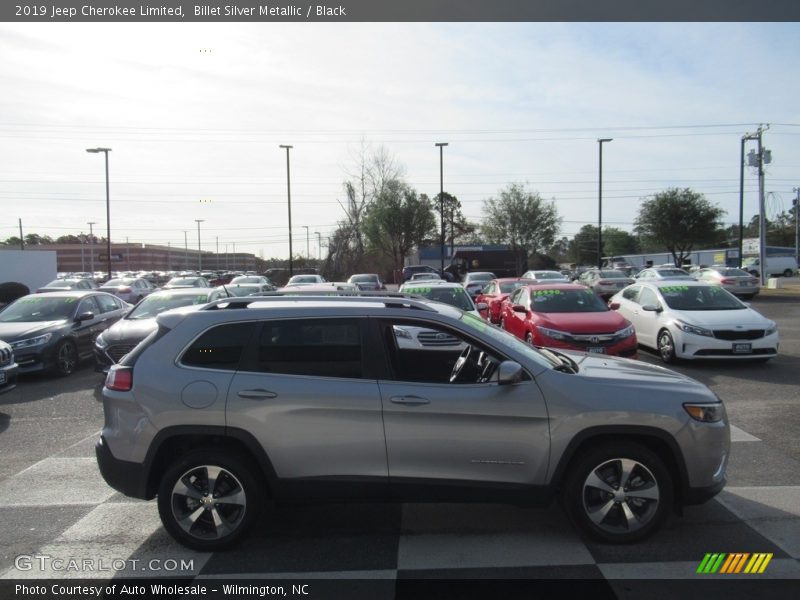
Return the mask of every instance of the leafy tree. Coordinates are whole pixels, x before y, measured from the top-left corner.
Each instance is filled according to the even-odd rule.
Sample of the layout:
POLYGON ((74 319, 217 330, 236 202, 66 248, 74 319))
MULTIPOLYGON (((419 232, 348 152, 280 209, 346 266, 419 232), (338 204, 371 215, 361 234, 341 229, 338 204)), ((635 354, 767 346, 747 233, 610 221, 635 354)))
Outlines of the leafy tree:
POLYGON ((10 236, 12 237, 7 238, 3 243, 8 246, 20 247, 20 242, 21 242, 20 238, 15 236, 10 236))
MULTIPOLYGON (((559 230, 561 221, 553 201, 547 202, 536 192, 528 191, 523 184, 513 183, 499 193, 499 197, 486 199, 483 206, 484 220, 481 230, 488 243, 506 244, 517 253, 523 251, 532 256, 552 246, 559 230)), ((519 263, 516 268, 521 272, 524 266, 519 263)))
MULTIPOLYGON (((456 197, 444 191, 443 197, 444 201, 445 239, 446 244, 451 246, 459 244, 470 244, 474 238, 478 228, 477 224, 471 222, 463 215, 461 203, 456 197)), ((440 206, 440 196, 438 193, 433 200, 433 207, 437 217, 437 233, 441 225, 439 214, 440 206)), ((440 239, 440 232, 436 239, 440 239)))
POLYGON ((31 233, 24 236, 26 246, 27 245, 36 245, 53 244, 53 239, 46 235, 44 236, 35 233, 31 233))
POLYGON ((726 213, 722 209, 711 204, 703 195, 688 188, 670 188, 642 202, 635 224, 635 231, 652 243, 660 244, 670 252, 676 265, 681 265, 691 252, 695 245, 712 244, 719 226, 719 220, 726 213))
POLYGON ((602 240, 604 256, 616 256, 628 254, 635 254, 639 252, 639 246, 638 239, 633 235, 628 232, 621 229, 611 227, 603 228, 603 235, 602 240))
POLYGON ((570 242, 568 254, 570 261, 578 265, 597 264, 597 255, 598 227, 588 224, 583 226, 570 242))
POLYGON ((380 254, 392 260, 393 268, 401 269, 405 257, 413 247, 420 245, 422 241, 436 231, 436 220, 430 199, 425 194, 419 195, 406 184, 399 180, 386 181, 382 190, 368 207, 363 220, 364 234, 370 247, 380 254))

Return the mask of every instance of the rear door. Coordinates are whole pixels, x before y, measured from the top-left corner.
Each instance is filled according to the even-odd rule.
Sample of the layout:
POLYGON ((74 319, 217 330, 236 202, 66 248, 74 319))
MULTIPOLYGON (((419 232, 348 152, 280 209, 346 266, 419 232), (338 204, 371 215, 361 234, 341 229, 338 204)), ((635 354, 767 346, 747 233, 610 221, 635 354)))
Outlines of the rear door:
POLYGON ((268 455, 280 484, 280 493, 287 496, 306 495, 312 490, 319 494, 340 497, 370 495, 385 495, 388 476, 379 387, 376 380, 366 378, 366 359, 363 342, 366 318, 306 318, 262 321, 260 329, 230 387, 227 398, 226 418, 227 426, 248 431, 255 436, 268 455))

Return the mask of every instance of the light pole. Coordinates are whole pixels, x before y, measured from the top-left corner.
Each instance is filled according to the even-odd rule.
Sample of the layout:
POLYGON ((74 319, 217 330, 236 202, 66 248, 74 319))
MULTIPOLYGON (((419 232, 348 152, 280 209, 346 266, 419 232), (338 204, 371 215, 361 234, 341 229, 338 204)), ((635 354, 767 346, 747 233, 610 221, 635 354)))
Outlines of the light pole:
POLYGON ((86 149, 86 152, 93 153, 104 153, 105 157, 106 192, 107 227, 107 271, 108 279, 111 280, 111 247, 110 224, 110 204, 109 181, 109 160, 108 153, 112 150, 109 148, 98 147, 86 149))
POLYGON ((318 260, 322 261, 321 260, 321 247, 322 249, 321 242, 321 233, 317 231, 313 232, 318 236, 318 260))
POLYGON ((201 246, 200 227, 200 223, 205 221, 201 219, 194 219, 197 224, 198 240, 198 271, 201 272, 202 270, 202 263, 201 246))
POLYGON ((440 264, 442 278, 444 275, 445 230, 444 207, 443 184, 443 147, 448 146, 448 143, 435 143, 435 146, 439 147, 440 153, 440 210, 441 232, 440 238, 441 244, 441 266, 440 264))
POLYGON ((599 182, 598 205, 598 228, 597 263, 598 269, 602 268, 602 175, 603 171, 602 167, 603 143, 610 142, 614 139, 611 138, 597 139, 599 147, 599 182))
POLYGON ((185 243, 184 264, 184 270, 188 270, 188 234, 187 230, 184 230, 185 243))
POLYGON ((289 150, 294 147, 290 145, 281 145, 278 147, 286 149, 287 179, 288 216, 289 240, 289 272, 290 278, 293 274, 293 263, 292 234, 291 211, 291 202, 290 179, 290 163, 289 150))
MULTIPOLYGON (((92 273, 92 277, 94 280, 94 271, 93 248, 90 252, 90 268, 92 273)), ((97 222, 87 222, 90 227, 90 238, 89 236, 90 243, 93 247, 93 226, 97 222)))

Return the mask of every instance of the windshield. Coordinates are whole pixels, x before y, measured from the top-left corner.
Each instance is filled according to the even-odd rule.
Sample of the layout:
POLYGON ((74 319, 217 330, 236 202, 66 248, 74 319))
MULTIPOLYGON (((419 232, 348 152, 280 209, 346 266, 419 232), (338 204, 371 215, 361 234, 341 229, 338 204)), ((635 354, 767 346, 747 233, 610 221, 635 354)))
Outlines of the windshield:
POLYGON ((730 268, 726 269, 717 269, 721 276, 722 275, 728 277, 740 277, 744 276, 747 277, 751 277, 751 275, 745 271, 737 268, 730 268))
POLYGON ((491 273, 471 273, 467 275, 469 283, 490 281, 490 280, 494 279, 494 275, 491 273))
POLYGON ((665 277, 686 277, 691 276, 687 272, 681 269, 661 269, 657 271, 660 276, 665 277))
POLYGON ((164 311, 185 306, 200 304, 204 304, 208 302, 208 294, 186 295, 152 294, 141 301, 126 317, 126 319, 135 320, 154 318, 157 315, 164 311))
POLYGON ((531 282, 523 281, 515 281, 513 282, 506 282, 500 283, 500 289, 501 293, 511 293, 516 289, 522 286, 526 285, 531 282))
POLYGON ((58 287, 59 288, 67 288, 78 281, 74 279, 58 279, 51 282, 44 286, 46 288, 58 287))
POLYGON ((61 320, 69 318, 75 308, 78 299, 71 297, 54 297, 44 294, 35 296, 25 297, 17 300, 0 313, 0 322, 41 322, 61 320))
POLYGON ((264 278, 260 276, 239 276, 232 279, 230 283, 234 284, 243 283, 253 283, 258 284, 262 283, 264 278))
POLYGON ((605 312, 609 310, 605 303, 590 289, 578 290, 560 290, 536 289, 531 291, 531 311, 543 313, 564 313, 587 312, 605 312))
POLYGON ((737 310, 742 310, 748 308, 731 294, 719 286, 683 286, 677 285, 660 287, 660 291, 667 305, 672 309, 686 311, 737 310))
POLYGON ((169 281, 167 285, 174 286, 186 286, 190 287, 194 285, 198 278, 181 277, 177 277, 179 278, 174 278, 169 281))
POLYGON ((135 279, 112 279, 103 284, 103 287, 111 287, 129 285, 135 281, 135 279))
POLYGON ((602 278, 628 278, 625 274, 618 270, 603 270, 599 273, 602 278))
POLYGON ((473 330, 481 332, 492 340, 523 354, 541 366, 552 369, 561 364, 558 360, 544 354, 529 344, 524 342, 515 336, 503 330, 493 326, 485 320, 470 313, 464 313, 461 320, 466 325, 473 330))
POLYGON ((319 278, 315 275, 308 275, 304 276, 299 274, 298 276, 294 276, 289 280, 288 284, 309 283, 319 283, 319 278))
POLYGON ((429 299, 447 304, 461 309, 465 311, 471 311, 475 310, 474 304, 464 288, 460 286, 446 287, 422 286, 415 286, 411 287, 404 287, 402 292, 406 293, 419 295, 429 299))
POLYGON ((354 275, 349 279, 353 282, 376 282, 378 279, 377 275, 354 275))
POLYGON ((549 272, 535 272, 534 275, 536 279, 543 280, 549 279, 556 280, 564 280, 564 276, 559 273, 549 272))

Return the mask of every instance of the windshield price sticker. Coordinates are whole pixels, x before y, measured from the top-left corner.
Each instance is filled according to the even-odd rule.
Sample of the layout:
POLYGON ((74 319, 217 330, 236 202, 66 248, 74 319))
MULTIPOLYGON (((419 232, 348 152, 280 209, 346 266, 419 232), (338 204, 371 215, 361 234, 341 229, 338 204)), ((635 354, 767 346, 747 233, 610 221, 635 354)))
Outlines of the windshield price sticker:
POLYGON ((555 295, 560 295, 562 292, 559 290, 534 290, 532 293, 533 296, 542 296, 547 297, 555 295))

